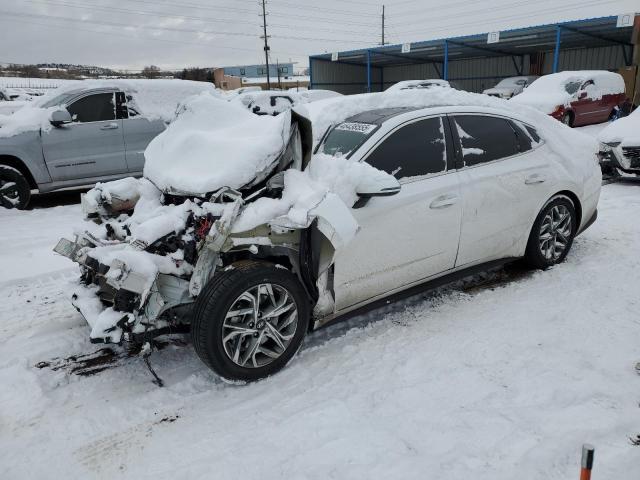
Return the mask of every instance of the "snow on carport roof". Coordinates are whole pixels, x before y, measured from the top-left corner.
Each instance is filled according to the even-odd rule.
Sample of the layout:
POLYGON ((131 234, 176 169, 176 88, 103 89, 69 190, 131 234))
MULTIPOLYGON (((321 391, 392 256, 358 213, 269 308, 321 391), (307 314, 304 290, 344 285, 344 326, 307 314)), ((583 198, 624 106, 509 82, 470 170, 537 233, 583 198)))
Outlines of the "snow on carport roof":
MULTIPOLYGON (((381 67, 385 66, 432 63, 442 63, 445 56, 445 43, 447 44, 448 56, 455 60, 478 57, 497 56, 520 56, 530 52, 545 49, 551 49, 555 46, 558 27, 562 27, 562 48, 595 47, 614 45, 631 45, 630 40, 631 27, 616 28, 617 17, 601 17, 507 30, 501 30, 499 43, 487 44, 487 33, 483 33, 464 36, 436 39, 411 43, 411 52, 402 53, 402 45, 375 46, 363 49, 339 52, 337 62, 360 65, 367 65, 368 57, 371 65, 381 67)), ((332 53, 311 56, 310 59, 331 60, 332 53)))

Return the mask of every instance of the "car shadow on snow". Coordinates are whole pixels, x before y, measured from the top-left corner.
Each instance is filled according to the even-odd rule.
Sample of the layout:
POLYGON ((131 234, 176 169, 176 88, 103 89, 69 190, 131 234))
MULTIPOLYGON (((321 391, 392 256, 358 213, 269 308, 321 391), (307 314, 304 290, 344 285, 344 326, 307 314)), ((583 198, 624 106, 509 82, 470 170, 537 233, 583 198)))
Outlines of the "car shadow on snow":
POLYGON ((78 204, 80 203, 80 196, 88 190, 86 187, 85 189, 75 190, 67 190, 48 193, 37 194, 33 194, 29 203, 28 209, 40 209, 78 204))

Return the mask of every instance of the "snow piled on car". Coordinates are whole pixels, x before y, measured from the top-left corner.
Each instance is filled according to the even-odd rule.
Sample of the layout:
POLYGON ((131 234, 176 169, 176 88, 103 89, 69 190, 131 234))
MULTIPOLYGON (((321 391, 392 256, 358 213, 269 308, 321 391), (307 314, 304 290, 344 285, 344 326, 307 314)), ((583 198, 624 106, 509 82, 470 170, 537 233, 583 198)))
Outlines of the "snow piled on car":
POLYGON ((569 84, 575 82, 581 84, 590 79, 594 80, 595 85, 589 88, 589 98, 596 100, 607 94, 619 94, 625 92, 625 85, 622 76, 616 73, 604 71, 566 71, 542 76, 511 101, 519 105, 527 105, 535 108, 546 114, 552 114, 557 107, 567 105, 574 96, 564 88, 569 84))
POLYGON ((636 109, 633 113, 612 123, 601 132, 598 136, 598 140, 604 143, 616 143, 620 142, 622 146, 640 146, 640 109, 636 109))
MULTIPOLYGON (((357 114, 371 110, 398 107, 470 107, 484 107, 490 109, 486 112, 507 116, 535 127, 554 153, 563 159, 574 163, 594 160, 597 152, 597 142, 584 134, 563 125, 558 121, 539 111, 526 105, 514 105, 513 101, 447 88, 436 88, 432 89, 389 91, 378 93, 354 95, 320 101, 295 107, 294 111, 310 119, 313 126, 314 145, 320 141, 327 129, 340 123, 357 114)), ((532 85, 538 85, 539 80, 532 85)))
POLYGON ((180 113, 170 127, 151 142, 145 152, 144 176, 165 192, 181 194, 202 194, 215 191, 222 187, 237 189, 270 172, 280 152, 285 148, 290 128, 290 113, 286 112, 276 117, 258 117, 235 102, 227 102, 205 93, 185 101, 180 113))

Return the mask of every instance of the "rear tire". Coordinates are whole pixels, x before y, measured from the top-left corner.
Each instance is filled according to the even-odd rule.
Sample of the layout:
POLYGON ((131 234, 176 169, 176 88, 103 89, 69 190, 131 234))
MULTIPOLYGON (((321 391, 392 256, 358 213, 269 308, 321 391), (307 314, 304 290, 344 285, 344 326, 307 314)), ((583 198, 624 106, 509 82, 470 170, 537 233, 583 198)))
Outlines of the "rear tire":
POLYGON ((572 113, 570 112, 565 112, 563 116, 561 121, 566 125, 572 128, 573 128, 574 118, 572 113))
POLYGON ((191 334, 195 350, 202 361, 225 380, 246 382, 253 381, 272 375, 284 367, 298 351, 309 326, 310 303, 304 289, 295 275, 288 270, 267 262, 245 261, 234 264, 232 268, 215 275, 196 300, 191 328, 191 334))
POLYGON ((534 268, 545 269, 564 261, 571 248, 578 227, 575 207, 573 203, 568 197, 559 195, 554 197, 542 208, 533 225, 528 242, 525 255, 525 261, 534 268))
POLYGON ((31 194, 31 190, 28 181, 18 170, 8 166, 0 165, 0 206, 9 209, 16 208, 23 211, 28 205, 31 194))

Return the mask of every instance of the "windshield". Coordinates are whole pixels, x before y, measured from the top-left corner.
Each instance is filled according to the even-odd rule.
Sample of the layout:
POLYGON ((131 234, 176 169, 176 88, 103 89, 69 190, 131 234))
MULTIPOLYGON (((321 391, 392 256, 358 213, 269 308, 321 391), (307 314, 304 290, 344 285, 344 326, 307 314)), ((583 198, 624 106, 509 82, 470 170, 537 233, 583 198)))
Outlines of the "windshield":
POLYGON ((373 124, 354 122, 345 122, 337 126, 329 133, 322 146, 322 153, 334 156, 348 156, 353 152, 376 130, 377 126, 373 124))
POLYGON ((517 82, 521 80, 522 79, 514 78, 508 78, 500 81, 496 86, 497 87, 511 87, 519 84, 517 82))
POLYGON ((69 92, 56 95, 51 98, 47 97, 42 98, 36 105, 43 108, 47 108, 60 105, 66 104, 68 100, 75 96, 78 92, 69 92))
POLYGON ((579 89, 582 83, 581 81, 572 81, 565 84, 565 91, 570 94, 572 95, 576 93, 579 89))

